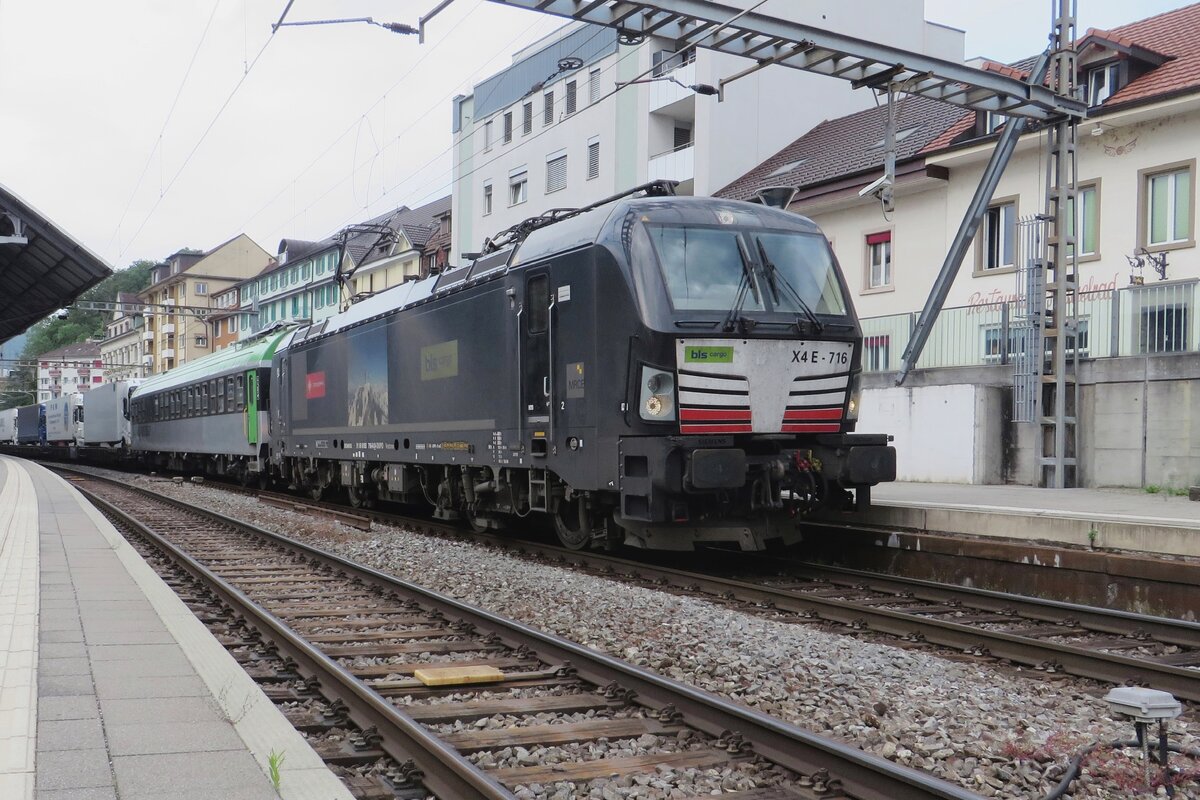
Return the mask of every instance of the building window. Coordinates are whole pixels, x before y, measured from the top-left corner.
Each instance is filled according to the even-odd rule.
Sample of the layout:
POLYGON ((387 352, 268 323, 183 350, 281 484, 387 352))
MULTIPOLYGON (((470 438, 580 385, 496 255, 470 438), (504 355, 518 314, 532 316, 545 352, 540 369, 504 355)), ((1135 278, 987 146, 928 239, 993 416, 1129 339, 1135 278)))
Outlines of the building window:
POLYGON ((566 187, 567 177, 567 155, 563 152, 561 155, 557 154, 549 158, 546 163, 546 192, 549 193, 560 190, 566 187))
POLYGON ((525 202, 527 198, 528 182, 527 169, 521 168, 510 173, 509 184, 510 188, 509 197, 509 206, 517 205, 525 202))
POLYGON ((600 77, 601 71, 598 67, 589 71, 589 80, 588 84, 589 90, 589 103, 593 104, 599 101, 600 97, 600 77))
POLYGON ((506 144, 512 142, 513 130, 513 118, 511 112, 505 112, 503 119, 503 140, 506 144))
POLYGON ((687 127, 675 126, 673 134, 673 149, 679 149, 687 146, 692 143, 692 129, 687 127))
POLYGON ((565 112, 568 115, 574 114, 577 109, 577 92, 576 81, 572 80, 566 83, 566 89, 565 112))
POLYGON ((864 336, 864 369, 868 371, 887 371, 890 367, 890 336, 886 335, 864 336))
POLYGON ((482 214, 485 216, 492 214, 493 191, 491 183, 483 185, 483 189, 482 214))
POLYGON ((1192 217, 1193 185, 1192 166, 1145 174, 1143 186, 1145 200, 1143 205, 1145 216, 1144 241, 1147 247, 1162 247, 1187 243, 1192 239, 1192 217))
POLYGON ((544 92, 544 117, 543 122, 544 126, 551 126, 554 122, 554 95, 553 91, 544 92))
POLYGON ((484 151, 486 152, 492 149, 494 138, 493 121, 488 120, 485 124, 484 129, 484 151))
POLYGON ((588 141, 588 155, 587 178, 590 179, 597 178, 599 174, 600 154, 600 144, 598 138, 594 138, 588 141))
POLYGON ((208 292, 208 288, 206 282, 198 282, 194 284, 194 293, 197 295, 206 295, 208 292))
POLYGON ((206 336, 196 336, 195 339, 195 346, 200 347, 208 347, 208 341, 206 336))
POLYGON ((233 333, 237 332, 238 328, 238 317, 235 315, 228 318, 226 326, 228 333, 233 333))
POLYGON ((1156 305, 1141 309, 1137 332, 1138 350, 1140 354, 1150 354, 1187 351, 1189 310, 1185 303, 1156 305))
POLYGON ((524 102, 522 112, 522 135, 528 135, 532 132, 533 126, 533 107, 532 102, 524 102))
POLYGON ((878 289, 892 286, 892 252, 891 231, 869 234, 866 238, 868 269, 868 289, 878 289))
MULTIPOLYGON (((1077 193, 1079 212, 1076 214, 1076 200, 1068 200, 1068 210, 1067 231, 1069 236, 1075 236, 1079 259, 1098 257, 1099 195, 1098 183, 1082 184, 1077 193), (1078 234, 1076 234, 1076 219, 1079 223, 1078 234)), ((1072 246, 1068 246, 1068 254, 1071 254, 1072 246)))
POLYGON ((1002 202, 989 208, 982 226, 980 271, 1015 267, 1016 217, 1016 202, 1002 202))
POLYGON ((1117 91, 1119 78, 1119 62, 1114 62, 1088 70, 1087 81, 1088 103, 1089 107, 1099 106, 1117 91))

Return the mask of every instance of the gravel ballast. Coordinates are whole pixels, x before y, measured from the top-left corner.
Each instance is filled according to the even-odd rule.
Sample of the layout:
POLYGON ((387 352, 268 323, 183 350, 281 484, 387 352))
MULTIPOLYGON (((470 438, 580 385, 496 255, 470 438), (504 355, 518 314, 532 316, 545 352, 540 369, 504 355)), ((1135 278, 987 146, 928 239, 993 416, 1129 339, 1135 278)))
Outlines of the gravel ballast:
MULTIPOLYGON (((534 626, 741 703, 814 732, 836 737, 883 757, 928 772, 991 798, 1039 798, 1052 788, 1070 756, 1092 742, 1132 738, 1132 723, 1112 718, 1102 698, 1108 686, 1067 676, 1053 677, 993 663, 947 660, 930 651, 903 649, 729 609, 713 603, 581 573, 472 544, 378 525, 370 533, 258 503, 252 498, 204 485, 170 483, 158 478, 123 475, 121 479, 276 531, 478 606, 534 626)), ((1137 788, 1143 770, 1137 751, 1103 751, 1087 760, 1084 775, 1073 784, 1072 798, 1127 798, 1150 795, 1137 788)), ((1172 742, 1192 749, 1200 747, 1190 713, 1172 723, 1172 742)), ((1200 798, 1200 785, 1193 781, 1176 788, 1176 798, 1200 798)), ((1177 756, 1178 765, 1195 769, 1200 765, 1177 756)), ((546 787, 548 797, 562 788, 546 787)))

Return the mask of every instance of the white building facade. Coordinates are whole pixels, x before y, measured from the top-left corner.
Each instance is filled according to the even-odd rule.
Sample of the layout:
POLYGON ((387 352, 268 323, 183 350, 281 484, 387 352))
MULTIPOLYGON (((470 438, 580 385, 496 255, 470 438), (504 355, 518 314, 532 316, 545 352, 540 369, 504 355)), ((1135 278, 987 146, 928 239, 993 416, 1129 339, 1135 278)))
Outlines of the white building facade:
MULTIPOLYGON (((485 239, 527 218, 552 208, 579 207, 655 179, 678 180, 680 194, 708 195, 738 177, 819 122, 872 105, 870 92, 854 92, 846 81, 778 66, 768 67, 726 86, 724 100, 697 94, 689 86, 712 85, 752 65, 753 61, 701 49, 677 54, 671 41, 650 38, 637 45, 622 45, 613 29, 571 24, 515 54, 512 66, 475 86, 472 95, 454 98, 453 238, 450 263, 457 263, 465 252, 479 251, 485 239)), ((759 11, 951 60, 963 59, 963 32, 925 21, 923 0, 897 0, 882 15, 870 0, 818 0, 801 4, 777 0, 759 11)))

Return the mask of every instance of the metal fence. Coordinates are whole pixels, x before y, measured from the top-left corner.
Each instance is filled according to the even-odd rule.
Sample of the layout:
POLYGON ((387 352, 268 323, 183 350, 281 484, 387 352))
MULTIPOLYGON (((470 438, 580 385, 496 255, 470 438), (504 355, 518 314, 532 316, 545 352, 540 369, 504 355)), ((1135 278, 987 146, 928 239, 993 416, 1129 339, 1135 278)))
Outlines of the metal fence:
MULTIPOLYGON (((1194 279, 1078 294, 1079 329, 1074 346, 1078 348, 1080 358, 1100 358, 1200 351, 1200 329, 1194 320, 1200 282, 1194 279)), ((946 308, 940 313, 916 368, 963 367, 1013 363, 1019 355, 1030 355, 1029 329, 1017 312, 1015 296, 975 305, 946 308)), ((862 318, 864 341, 864 369, 871 372, 896 370, 916 323, 918 312, 862 318)))

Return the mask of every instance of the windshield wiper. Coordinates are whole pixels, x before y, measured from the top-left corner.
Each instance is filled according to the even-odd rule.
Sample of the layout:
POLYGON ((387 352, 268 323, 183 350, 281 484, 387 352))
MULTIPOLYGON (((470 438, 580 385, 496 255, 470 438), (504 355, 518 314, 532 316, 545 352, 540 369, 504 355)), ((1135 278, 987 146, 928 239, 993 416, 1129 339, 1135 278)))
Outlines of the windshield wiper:
MULTIPOLYGON (((766 275, 768 285, 772 292, 774 302, 779 302, 779 283, 782 283, 792 299, 804 314, 812 325, 817 335, 821 335, 824 326, 810 307, 787 279, 785 275, 778 270, 768 255, 761 239, 756 239, 756 244, 766 275)), ((802 332, 798 319, 796 325, 798 332, 802 332)))
POLYGON ((751 263, 742 241, 739 236, 737 240, 739 256, 742 262, 742 275, 738 284, 734 304, 726 318, 723 327, 724 332, 734 332, 739 318, 745 328, 746 320, 740 316, 747 292, 752 293, 756 303, 761 304, 757 286, 753 278, 751 263))

